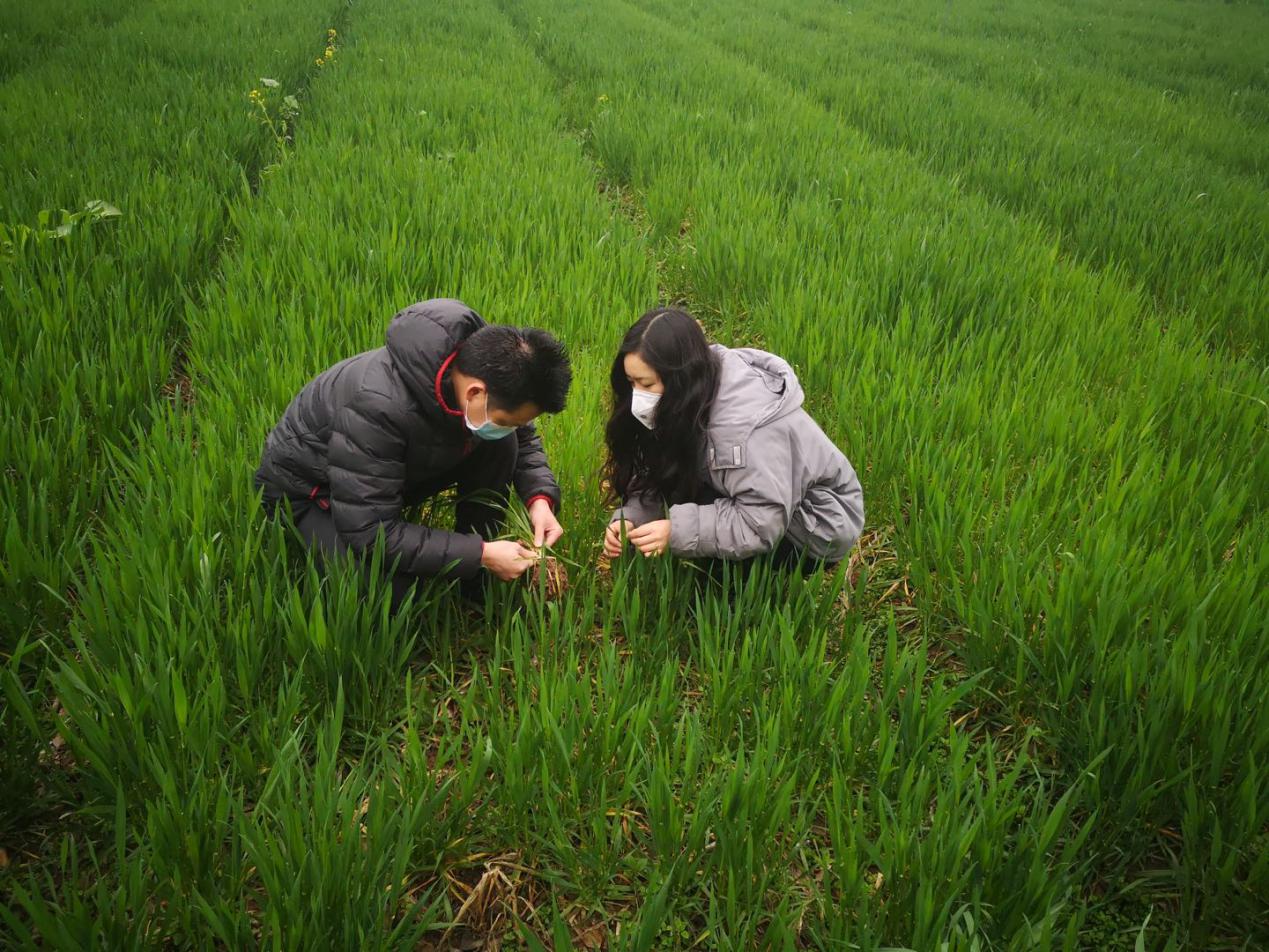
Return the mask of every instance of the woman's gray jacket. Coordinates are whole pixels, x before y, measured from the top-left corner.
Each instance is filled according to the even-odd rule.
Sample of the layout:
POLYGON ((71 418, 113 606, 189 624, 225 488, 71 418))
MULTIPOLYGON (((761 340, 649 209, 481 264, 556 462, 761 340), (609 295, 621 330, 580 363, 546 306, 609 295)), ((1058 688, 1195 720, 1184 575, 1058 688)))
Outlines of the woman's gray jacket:
MULTIPOLYGON (((852 465, 803 408, 804 392, 791 367, 777 356, 756 349, 733 349, 712 345, 720 365, 719 385, 711 410, 703 462, 708 483, 721 497, 709 505, 681 504, 669 507, 671 553, 684 557, 711 557, 738 560, 772 551, 783 538, 813 559, 841 560, 857 542, 865 519, 862 489, 852 465)), ((612 515, 639 524, 667 517, 660 500, 646 494, 632 497, 612 515)))

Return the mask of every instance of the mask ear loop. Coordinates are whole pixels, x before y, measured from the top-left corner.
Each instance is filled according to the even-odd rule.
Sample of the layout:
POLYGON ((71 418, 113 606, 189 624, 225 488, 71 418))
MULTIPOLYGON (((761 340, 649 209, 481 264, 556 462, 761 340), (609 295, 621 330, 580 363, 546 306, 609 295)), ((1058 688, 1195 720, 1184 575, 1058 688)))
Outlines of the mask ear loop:
MULTIPOLYGON (((490 421, 488 410, 488 391, 484 389, 483 393, 485 397, 486 420, 479 424, 475 424, 471 421, 469 412, 464 415, 469 426, 476 427, 482 426, 486 423, 490 421)), ((468 398, 468 406, 470 406, 471 400, 474 398, 468 398)))

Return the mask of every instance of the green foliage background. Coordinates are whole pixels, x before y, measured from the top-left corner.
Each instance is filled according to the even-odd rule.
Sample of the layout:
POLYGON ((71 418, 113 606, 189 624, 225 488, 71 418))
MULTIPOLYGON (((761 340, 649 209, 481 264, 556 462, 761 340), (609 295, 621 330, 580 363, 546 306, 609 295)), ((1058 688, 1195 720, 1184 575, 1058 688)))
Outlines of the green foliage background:
POLYGON ((7 246, 1 259, 0 644, 5 702, 0 714, 0 920, 11 944, 58 947, 415 948, 482 942, 595 948, 1254 948, 1269 942, 1269 714, 1265 262, 1269 222, 1269 16, 1262 5, 1187 0, 1001 4, 575 0, 291 0, 76 0, 49 10, 0 0, 0 220, 9 235, 75 220, 67 234, 7 246), (388 317, 406 303, 440 294, 460 296, 492 320, 549 327, 572 346, 577 380, 568 411, 541 426, 566 494, 564 557, 585 567, 561 602, 501 589, 477 618, 439 586, 398 618, 350 572, 322 578, 258 512, 250 480, 263 436, 299 385, 339 357, 379 344, 388 317), (847 574, 805 585, 765 576, 720 587, 664 561, 592 573, 604 520, 598 474, 607 367, 621 331, 648 305, 684 300, 723 343, 769 347, 795 364, 818 419, 861 470, 871 527, 847 574), (247 96, 261 81, 292 112, 281 140, 247 96), (100 221, 82 213, 95 200, 121 211, 100 221))

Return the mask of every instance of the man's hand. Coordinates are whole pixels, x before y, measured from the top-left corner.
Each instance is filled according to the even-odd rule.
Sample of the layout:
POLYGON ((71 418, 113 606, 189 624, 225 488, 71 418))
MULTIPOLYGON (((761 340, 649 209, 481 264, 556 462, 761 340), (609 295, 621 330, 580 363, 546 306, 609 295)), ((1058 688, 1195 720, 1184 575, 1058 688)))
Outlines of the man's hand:
POLYGON ((563 529, 555 515, 548 500, 544 499, 536 499, 529 508, 530 521, 534 531, 534 545, 539 548, 552 546, 559 540, 563 533, 563 529))
POLYGON ((650 557, 662 555, 668 550, 671 534, 671 523, 667 518, 646 523, 628 532, 628 538, 645 557, 650 557))
POLYGON ((492 541, 484 544, 481 560, 481 565, 502 581, 511 581, 518 578, 532 565, 538 561, 538 553, 518 542, 510 541, 492 541))
POLYGON ((616 558, 621 555, 623 543, 622 537, 623 531, 627 534, 636 527, 630 520, 618 520, 610 523, 607 528, 604 539, 604 553, 610 558, 616 558))

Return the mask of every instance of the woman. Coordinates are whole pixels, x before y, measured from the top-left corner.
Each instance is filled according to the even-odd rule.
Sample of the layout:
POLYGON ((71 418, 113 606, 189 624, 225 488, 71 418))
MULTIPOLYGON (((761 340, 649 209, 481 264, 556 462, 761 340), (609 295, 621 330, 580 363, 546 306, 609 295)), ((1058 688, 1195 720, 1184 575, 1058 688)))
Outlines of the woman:
POLYGON ((731 349, 708 343, 698 322, 681 310, 657 309, 644 314, 627 333, 611 368, 613 407, 607 428, 606 474, 613 500, 620 503, 605 534, 605 552, 613 558, 622 552, 622 534, 645 557, 671 552, 676 556, 744 560, 774 552, 777 564, 809 566, 840 561, 857 542, 864 522, 862 491, 852 465, 803 409, 803 390, 790 366, 777 356, 754 349, 731 349))

